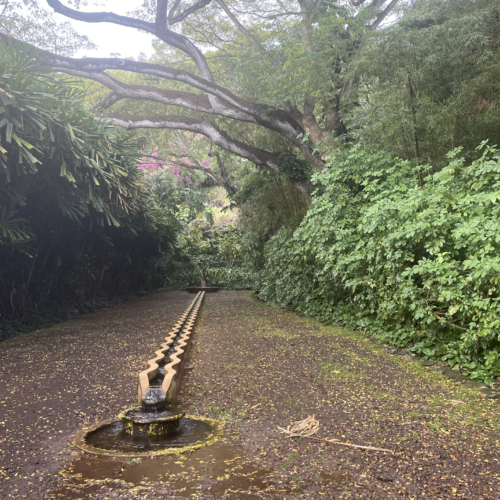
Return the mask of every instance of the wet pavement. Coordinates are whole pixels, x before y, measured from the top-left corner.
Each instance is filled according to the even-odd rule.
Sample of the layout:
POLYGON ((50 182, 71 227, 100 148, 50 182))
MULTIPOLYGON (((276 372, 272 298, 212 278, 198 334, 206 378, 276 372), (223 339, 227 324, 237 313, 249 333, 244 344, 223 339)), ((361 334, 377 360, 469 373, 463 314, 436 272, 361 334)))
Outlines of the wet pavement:
MULTIPOLYGON (((126 460, 114 458, 86 455, 72 461, 62 474, 65 478, 64 486, 51 493, 47 498, 63 500, 68 499, 105 498, 110 492, 120 490, 138 495, 142 492, 147 495, 159 483, 168 484, 175 493, 175 498, 202 498, 207 495, 217 498, 250 499, 277 498, 302 492, 301 484, 283 486, 274 471, 264 469, 257 463, 248 459, 238 442, 238 436, 229 434, 218 442, 186 454, 165 456, 151 459, 147 458, 126 460)), ((334 491, 349 479, 345 475, 324 474, 317 479, 334 491)))

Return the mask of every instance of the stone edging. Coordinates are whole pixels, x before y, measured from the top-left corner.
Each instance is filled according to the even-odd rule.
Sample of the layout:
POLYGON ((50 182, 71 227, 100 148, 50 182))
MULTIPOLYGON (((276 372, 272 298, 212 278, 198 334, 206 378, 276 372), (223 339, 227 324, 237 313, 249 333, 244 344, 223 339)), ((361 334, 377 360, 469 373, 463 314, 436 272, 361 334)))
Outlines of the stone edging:
POLYGON ((222 432, 223 424, 210 418, 188 416, 194 419, 208 422, 212 424, 214 428, 212 433, 206 441, 193 444, 182 447, 173 447, 151 452, 140 452, 132 453, 107 450, 92 447, 86 443, 86 437, 92 432, 103 426, 116 423, 117 419, 111 419, 99 422, 92 426, 83 430, 76 434, 73 442, 80 451, 96 455, 121 458, 151 458, 160 456, 173 455, 195 450, 214 443, 220 439, 222 432))
POLYGON ((179 319, 167 336, 160 349, 155 352, 156 357, 147 361, 148 368, 138 374, 138 404, 141 405, 151 392, 150 381, 158 375, 159 369, 158 362, 163 360, 176 339, 179 341, 174 351, 170 356, 170 362, 164 366, 165 375, 160 392, 160 396, 166 400, 167 404, 175 405, 177 401, 177 396, 180 389, 181 381, 190 346, 190 337, 197 320, 199 310, 204 299, 205 292, 199 292, 184 313, 179 319))

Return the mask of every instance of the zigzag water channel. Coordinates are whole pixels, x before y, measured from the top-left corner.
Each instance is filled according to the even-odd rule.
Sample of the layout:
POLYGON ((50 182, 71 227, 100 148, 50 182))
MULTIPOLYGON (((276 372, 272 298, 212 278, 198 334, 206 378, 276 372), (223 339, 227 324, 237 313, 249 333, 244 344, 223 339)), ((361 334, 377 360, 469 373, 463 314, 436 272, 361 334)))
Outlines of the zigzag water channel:
POLYGON ((204 297, 205 292, 199 292, 195 298, 168 334, 153 358, 147 362, 147 368, 138 374, 138 405, 123 411, 119 416, 119 421, 112 420, 104 422, 85 430, 76 437, 75 444, 83 451, 102 455, 136 457, 146 453, 150 456, 200 447, 216 440, 218 434, 217 423, 209 419, 187 416, 177 406, 177 399, 189 352, 192 335, 204 297))

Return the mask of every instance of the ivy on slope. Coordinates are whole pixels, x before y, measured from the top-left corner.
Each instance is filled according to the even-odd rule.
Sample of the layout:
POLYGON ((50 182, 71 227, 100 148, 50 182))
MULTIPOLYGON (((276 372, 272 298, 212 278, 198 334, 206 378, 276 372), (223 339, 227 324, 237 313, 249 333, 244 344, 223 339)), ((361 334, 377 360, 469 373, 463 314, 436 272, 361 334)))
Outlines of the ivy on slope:
POLYGON ((473 378, 492 384, 500 374, 500 293, 500 224, 500 151, 484 143, 478 149, 480 158, 467 165, 459 150, 449 153, 446 166, 438 171, 427 165, 417 167, 410 162, 397 159, 385 152, 370 154, 359 145, 329 158, 329 167, 314 179, 316 194, 305 220, 293 234, 283 230, 267 244, 267 261, 261 290, 267 299, 325 321, 333 321, 358 328, 398 346, 407 346, 413 351, 428 358, 444 360, 448 365, 463 370, 473 378))

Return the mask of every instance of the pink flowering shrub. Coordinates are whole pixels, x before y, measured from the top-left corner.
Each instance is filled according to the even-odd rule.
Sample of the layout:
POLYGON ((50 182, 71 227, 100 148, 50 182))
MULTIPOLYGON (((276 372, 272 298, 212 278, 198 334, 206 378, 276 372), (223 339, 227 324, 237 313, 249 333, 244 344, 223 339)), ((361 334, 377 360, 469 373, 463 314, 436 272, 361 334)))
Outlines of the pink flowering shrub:
POLYGON ((188 139, 184 137, 180 137, 180 144, 174 142, 168 145, 167 151, 172 152, 170 157, 166 162, 158 158, 158 151, 153 152, 146 162, 144 159, 138 159, 139 166, 139 170, 143 171, 150 180, 152 175, 162 172, 170 171, 174 177, 174 183, 179 184, 181 183, 190 185, 195 182, 192 178, 183 171, 183 167, 202 167, 208 169, 213 158, 206 157, 198 161, 193 158, 199 154, 195 148, 202 139, 196 135, 193 139, 188 139))

